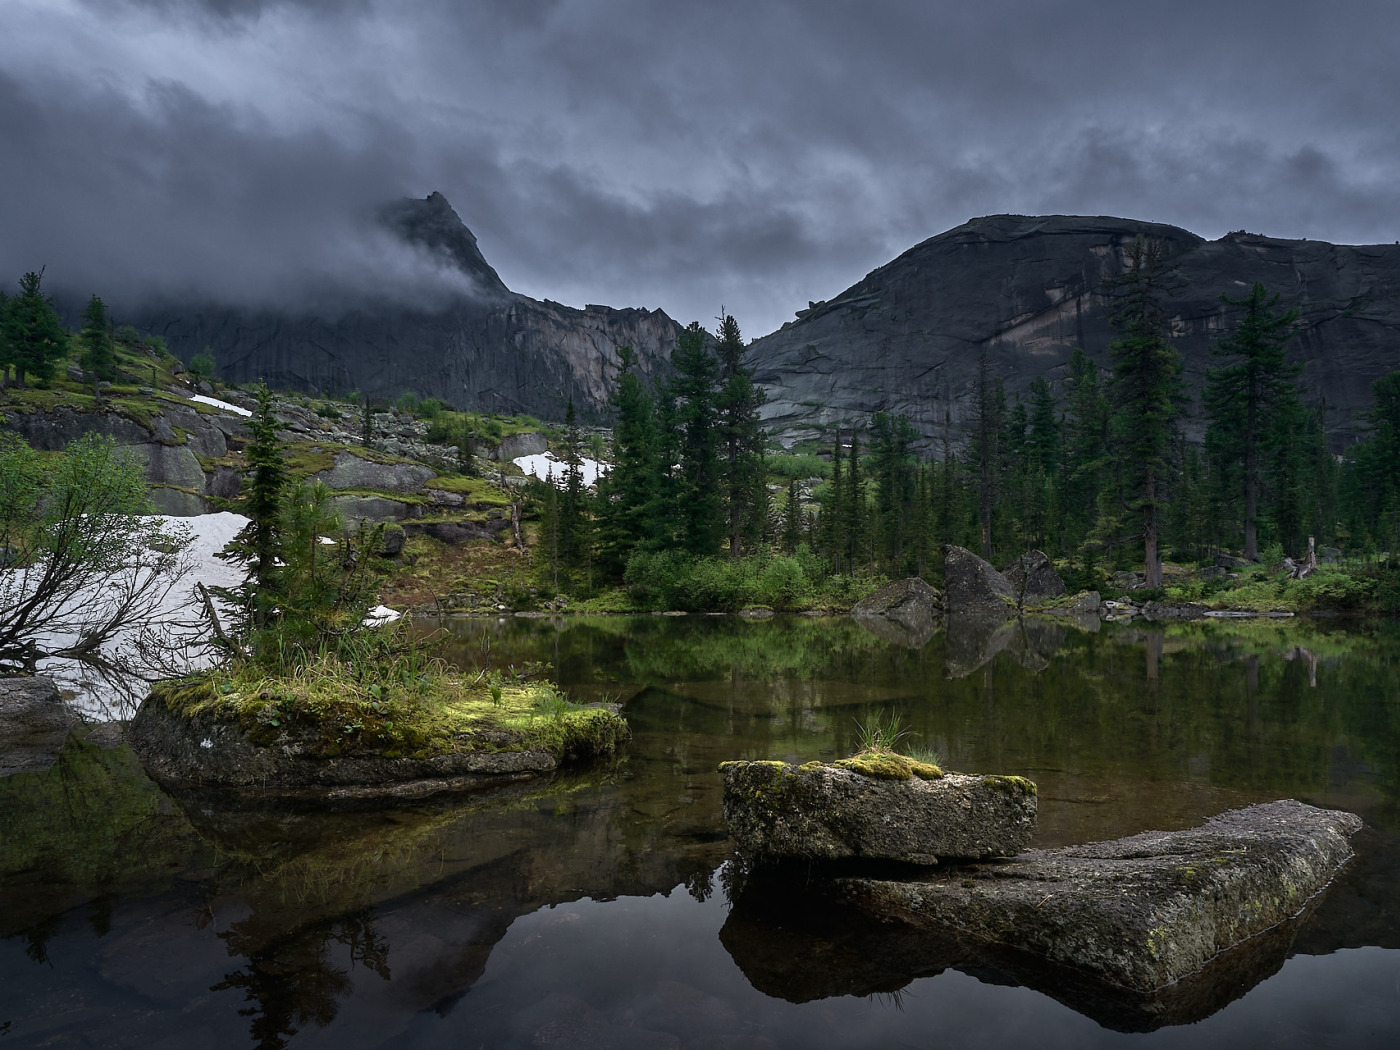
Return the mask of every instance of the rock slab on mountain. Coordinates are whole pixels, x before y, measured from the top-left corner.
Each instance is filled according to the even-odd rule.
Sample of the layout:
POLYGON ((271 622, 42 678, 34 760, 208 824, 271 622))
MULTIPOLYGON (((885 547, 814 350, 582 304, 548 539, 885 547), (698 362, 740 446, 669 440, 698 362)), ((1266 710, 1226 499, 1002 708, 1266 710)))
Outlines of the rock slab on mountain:
POLYGON ((1173 226, 1109 217, 995 215, 977 219, 920 243, 832 299, 800 312, 799 319, 752 344, 752 361, 768 399, 764 411, 768 423, 790 437, 811 437, 832 424, 884 412, 906 415, 932 445, 941 438, 946 414, 953 443, 961 445, 971 432, 979 359, 985 354, 994 375, 1003 378, 1009 399, 1025 393, 1033 379, 1063 380, 1072 349, 1079 346, 1101 366, 1108 366, 1112 307, 1105 284, 1125 268, 1126 251, 1139 235, 1162 242, 1181 282, 1164 301, 1172 342, 1184 355, 1187 388, 1198 390, 1212 361, 1209 347, 1236 324, 1240 311, 1221 302, 1221 295, 1242 298, 1257 280, 1302 314, 1288 352, 1300 364, 1307 402, 1326 401, 1334 452, 1354 436, 1359 415, 1370 407, 1372 381, 1400 367, 1400 245, 1349 246, 1265 237, 1241 231, 1210 241, 1173 226))

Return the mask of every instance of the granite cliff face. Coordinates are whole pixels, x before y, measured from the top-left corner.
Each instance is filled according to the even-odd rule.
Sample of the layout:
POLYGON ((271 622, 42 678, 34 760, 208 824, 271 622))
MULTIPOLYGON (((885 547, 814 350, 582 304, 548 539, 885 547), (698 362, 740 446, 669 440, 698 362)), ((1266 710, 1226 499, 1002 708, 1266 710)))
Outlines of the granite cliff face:
POLYGON ((275 387, 341 394, 358 389, 391 400, 406 390, 443 400, 459 408, 510 413, 524 411, 549 419, 562 419, 571 398, 585 419, 603 415, 618 365, 617 347, 630 345, 637 351, 639 371, 648 374, 665 365, 681 327, 662 311, 589 306, 581 310, 512 293, 481 254, 474 236, 440 193, 424 199, 405 199, 385 209, 381 220, 410 242, 437 253, 471 279, 475 292, 434 308, 415 308, 389 303, 370 303, 334 318, 242 311, 225 307, 195 307, 143 317, 141 327, 165 337, 173 351, 186 360, 206 346, 213 349, 221 379, 250 383, 262 378, 275 387))
MULTIPOLYGON (((1194 398, 1212 360, 1209 346, 1230 328, 1238 312, 1220 302, 1221 293, 1241 298, 1257 279, 1303 313, 1289 353, 1304 366, 1302 378, 1308 402, 1325 399, 1333 449, 1340 450, 1355 434, 1358 414, 1371 407, 1370 382, 1400 366, 1400 245, 1348 246, 1269 238, 1238 231, 1211 242, 1176 227, 1119 218, 999 215, 976 219, 917 245, 836 297, 801 312, 797 320, 752 344, 757 379, 767 390, 766 420, 774 430, 789 437, 810 436, 838 420, 864 420, 877 411, 906 414, 924 436, 937 441, 948 413, 953 442, 960 445, 968 430, 980 354, 984 353, 1012 399, 1039 376, 1060 380, 1076 345, 1105 367, 1112 335, 1104 283, 1124 269, 1125 249, 1140 234, 1163 241, 1183 283, 1166 302, 1173 338, 1185 357, 1188 392, 1194 398)), ((1198 418, 1187 427, 1198 438, 1204 424, 1198 418)))

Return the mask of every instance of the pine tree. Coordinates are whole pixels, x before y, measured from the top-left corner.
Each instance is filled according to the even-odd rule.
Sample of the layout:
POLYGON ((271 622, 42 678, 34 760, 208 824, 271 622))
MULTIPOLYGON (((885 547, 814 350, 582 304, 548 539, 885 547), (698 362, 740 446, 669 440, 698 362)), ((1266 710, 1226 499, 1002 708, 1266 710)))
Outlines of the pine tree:
POLYGON ((1269 466, 1265 459, 1280 440, 1289 440, 1289 429, 1302 423, 1296 380, 1302 365, 1289 365, 1284 350, 1299 316, 1297 309, 1278 311, 1279 295, 1270 296, 1262 283, 1256 282, 1247 297, 1238 300, 1222 295, 1221 302, 1245 311, 1231 335, 1217 343, 1212 352, 1228 361, 1224 366, 1208 372, 1204 400, 1210 423, 1206 441, 1223 467, 1238 471, 1243 500, 1243 555, 1251 561, 1258 557, 1257 521, 1262 480, 1269 466))
POLYGON ((97 381, 111 382, 116 379, 115 346, 104 302, 94 294, 84 312, 80 340, 84 348, 83 365, 97 381))
POLYGON ((631 553, 648 540, 651 532, 648 509, 652 501, 656 467, 656 423, 654 406, 635 370, 635 354, 630 346, 619 348, 620 367, 617 384, 609 400, 615 416, 611 467, 598 484, 600 569, 609 576, 620 578, 631 553))
POLYGON ((66 348, 67 336, 50 299, 42 295, 42 272, 27 272, 20 280, 20 295, 9 300, 5 320, 9 362, 14 366, 18 385, 23 387, 29 374, 45 384, 53 377, 56 362, 66 348))
POLYGON ((731 315, 724 315, 717 338, 718 384, 715 406, 721 434, 721 477, 731 559, 737 558, 743 549, 751 548, 761 533, 767 513, 767 494, 764 484, 762 437, 758 413, 764 399, 763 391, 754 384, 752 370, 744 362, 745 349, 737 322, 731 315))
POLYGON ((832 565, 832 572, 841 573, 846 562, 846 539, 844 515, 844 480, 841 429, 838 425, 834 439, 832 457, 832 478, 821 507, 821 518, 824 550, 832 565))
POLYGON ((725 532, 724 507, 721 494, 717 434, 716 388, 719 370, 717 361, 708 348, 706 334, 698 323, 692 323, 681 335, 672 357, 674 375, 669 386, 675 403, 675 423, 679 447, 679 475, 677 479, 675 513, 680 548, 695 556, 715 555, 725 532))
POLYGON ((845 554, 852 572, 866 555, 868 545, 866 495, 861 461, 859 428, 853 426, 845 482, 844 503, 841 510, 843 531, 846 545, 845 554))
POLYGON ((1175 427, 1180 411, 1180 354, 1168 341, 1161 301, 1173 279, 1160 242, 1139 237, 1128 249, 1128 268, 1111 286, 1118 302, 1110 321, 1119 337, 1109 345, 1114 367, 1111 389, 1114 406, 1113 431, 1123 481, 1126 509, 1140 520, 1148 587, 1162 586, 1159 542, 1167 508, 1175 427))
POLYGON ((783 510, 782 529, 782 549, 788 554, 794 554, 802 541, 802 513, 799 482, 796 478, 792 478, 789 483, 783 510))
POLYGON ((1002 452, 1001 448, 1005 403, 1000 383, 993 381, 985 349, 979 358, 977 383, 974 402, 975 430, 972 443, 978 471, 978 502, 981 539, 982 557, 990 562, 993 555, 993 510, 997 496, 997 484, 1001 469, 1002 452))
POLYGON ((882 411, 872 418, 876 505, 880 521, 880 555, 887 569, 894 573, 906 573, 909 568, 916 533, 915 506, 917 491, 917 468, 910 450, 917 435, 906 416, 891 417, 882 411))
POLYGON ((257 408, 246 424, 250 439, 245 451, 245 458, 251 470, 242 510, 251 519, 243 531, 219 556, 247 567, 249 577, 243 586, 232 592, 223 592, 244 611, 240 632, 255 635, 270 626, 275 611, 283 604, 279 564, 282 554, 283 517, 288 477, 284 460, 285 447, 278 435, 278 422, 274 413, 271 393, 263 382, 257 390, 257 408))

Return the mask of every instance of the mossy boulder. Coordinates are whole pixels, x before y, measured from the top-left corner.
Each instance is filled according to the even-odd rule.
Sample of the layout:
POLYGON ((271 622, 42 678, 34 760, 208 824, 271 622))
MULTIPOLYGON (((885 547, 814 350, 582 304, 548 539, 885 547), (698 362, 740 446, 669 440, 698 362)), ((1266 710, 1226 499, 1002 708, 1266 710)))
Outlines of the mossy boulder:
POLYGON ((723 814, 740 853, 759 864, 791 860, 820 861, 859 859, 933 865, 946 858, 987 858, 1013 855, 1026 846, 1036 822, 1036 785, 1022 778, 946 773, 936 766, 888 752, 874 752, 828 764, 814 762, 800 766, 779 762, 726 762, 720 767, 724 777, 723 814))
POLYGON ((616 707, 570 705, 548 686, 487 689, 460 679, 444 679, 435 693, 411 696, 374 686, 364 689, 349 681, 305 679, 268 679, 255 684, 220 682, 209 678, 159 685, 143 703, 127 731, 127 739, 151 777, 166 786, 227 789, 244 794, 271 794, 335 800, 383 797, 411 797, 490 786, 552 772, 563 762, 611 755, 631 734, 616 707))
POLYGON ((71 728, 78 719, 63 702, 54 679, 42 675, 0 677, 0 778, 17 773, 47 769, 53 764, 71 728))
POLYGON ((420 464, 407 462, 385 463, 370 460, 347 450, 336 452, 332 466, 313 475, 311 480, 322 482, 332 489, 367 490, 408 494, 417 492, 425 482, 436 477, 438 472, 420 464))

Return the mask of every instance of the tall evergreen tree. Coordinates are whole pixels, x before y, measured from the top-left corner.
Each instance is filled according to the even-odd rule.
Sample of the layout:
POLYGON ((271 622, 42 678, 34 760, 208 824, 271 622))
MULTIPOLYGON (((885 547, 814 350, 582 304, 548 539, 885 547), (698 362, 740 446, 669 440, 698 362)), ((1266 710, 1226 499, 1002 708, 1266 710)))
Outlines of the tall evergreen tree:
POLYGON ((1140 237, 1128 249, 1128 268, 1111 286, 1117 301, 1111 322, 1118 336, 1109 346, 1114 368, 1112 384, 1114 444, 1118 452, 1125 506, 1140 522, 1148 587, 1162 586, 1159 542, 1165 518, 1173 460, 1175 428, 1180 412, 1180 355, 1168 339, 1162 299, 1175 278, 1161 242, 1140 237))
POLYGON ((113 382, 116 378, 115 345, 104 301, 94 294, 91 298, 85 310, 79 338, 83 346, 83 365, 97 381, 113 382))
POLYGON ((783 510, 782 531, 782 545, 786 554, 794 554, 802 541, 802 513, 799 481, 793 477, 789 483, 783 510))
POLYGON ((722 318, 716 344, 719 386, 715 401, 721 444, 721 475, 730 558, 737 558, 743 549, 751 549, 761 534, 767 514, 767 494, 764 482, 762 434, 759 424, 759 409, 765 399, 762 390, 754 384, 752 370, 744 361, 745 348, 737 322, 731 315, 722 318))
POLYGON ((1279 295, 1270 296, 1261 282, 1255 282, 1249 295, 1238 300, 1222 295, 1221 302, 1245 311, 1231 334, 1213 346, 1213 352, 1227 363, 1208 372, 1204 400, 1209 422, 1206 442, 1219 464, 1238 472, 1243 499, 1243 557, 1256 560, 1259 548, 1257 530, 1261 483, 1267 470, 1266 456, 1288 437, 1287 429, 1303 423, 1296 381, 1302 366, 1289 364, 1284 350, 1299 316, 1297 309, 1278 310, 1279 295))
POLYGON ((982 557, 990 561, 993 555, 993 511, 997 498, 997 485, 1001 469, 1003 427, 1005 414, 1005 402, 1001 384, 992 378, 985 349, 979 357, 977 385, 975 390, 973 447, 978 473, 978 502, 982 557))
POLYGON ((852 572, 868 556, 867 515, 865 483, 861 461, 859 427, 853 427, 844 488, 844 502, 841 510, 843 531, 846 545, 845 556, 852 572))
POLYGON ((695 556, 709 556, 717 552, 726 527, 720 483, 716 395, 719 366, 708 346, 706 333, 698 323, 692 323, 680 336, 672 356, 673 376, 668 386, 675 405, 675 424, 678 440, 679 464, 674 507, 680 548, 695 556))
POLYGON ((888 570, 895 573, 907 573, 910 569, 917 524, 915 513, 918 472, 912 453, 912 446, 917 435, 906 416, 891 417, 881 411, 872 418, 873 440, 873 461, 877 509, 881 526, 879 531, 880 555, 888 570))
POLYGON ((598 484, 600 569, 610 576, 621 577, 629 555, 652 536, 653 530, 648 510, 652 503, 656 474, 657 435, 654 405, 635 370, 636 358, 631 346, 619 349, 620 367, 617 384, 610 398, 614 416, 612 465, 598 484))
POLYGON ((53 377, 56 361, 63 353, 67 343, 67 335, 49 298, 42 294, 42 271, 25 273, 20 282, 20 294, 9 301, 5 319, 9 362, 15 369, 18 385, 24 387, 27 376, 31 375, 45 383, 53 377))

